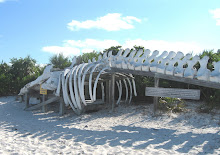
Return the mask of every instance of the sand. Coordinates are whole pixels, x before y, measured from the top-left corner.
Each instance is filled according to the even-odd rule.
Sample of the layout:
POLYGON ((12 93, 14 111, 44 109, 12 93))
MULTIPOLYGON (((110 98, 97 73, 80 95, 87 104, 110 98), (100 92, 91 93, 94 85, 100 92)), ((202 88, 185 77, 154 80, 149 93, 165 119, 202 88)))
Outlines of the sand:
POLYGON ((156 117, 152 116, 152 104, 132 105, 134 106, 120 105, 112 114, 108 108, 104 108, 100 111, 86 114, 79 116, 74 115, 69 109, 66 115, 60 117, 57 110, 53 110, 43 113, 39 110, 31 111, 23 111, 24 103, 19 103, 14 96, 10 97, 0 97, 0 154, 70 154, 146 154, 220 154, 220 112, 217 110, 211 113, 198 113, 197 110, 201 103, 192 101, 186 103, 187 111, 180 113, 164 113, 156 117))

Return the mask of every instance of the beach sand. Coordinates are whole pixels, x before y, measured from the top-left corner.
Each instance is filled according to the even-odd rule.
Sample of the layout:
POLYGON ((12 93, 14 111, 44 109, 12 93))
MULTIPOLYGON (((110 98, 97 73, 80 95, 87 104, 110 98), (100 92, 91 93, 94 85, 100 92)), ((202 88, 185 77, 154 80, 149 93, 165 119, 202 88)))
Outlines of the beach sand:
POLYGON ((213 154, 220 154, 220 112, 217 110, 211 113, 198 113, 197 110, 201 103, 187 100, 186 105, 187 111, 180 113, 164 113, 158 116, 154 117, 152 113, 153 104, 129 105, 121 105, 116 108, 114 112, 110 112, 110 108, 104 108, 96 112, 84 114, 80 116, 76 116, 70 109, 64 116, 59 116, 58 110, 51 110, 44 114, 40 110, 30 111, 24 111, 24 103, 19 103, 14 96, 0 98, 0 154, 50 154, 136 154, 213 154))

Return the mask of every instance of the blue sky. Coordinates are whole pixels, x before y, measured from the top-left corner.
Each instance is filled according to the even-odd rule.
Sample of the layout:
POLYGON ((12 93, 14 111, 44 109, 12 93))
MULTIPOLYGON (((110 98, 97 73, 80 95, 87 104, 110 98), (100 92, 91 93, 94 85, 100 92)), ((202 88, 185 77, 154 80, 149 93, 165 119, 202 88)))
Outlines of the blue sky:
POLYGON ((0 0, 0 61, 10 62, 10 58, 23 58, 28 55, 37 60, 37 63, 42 64, 49 63, 49 58, 53 55, 61 52, 65 55, 70 57, 94 50, 101 51, 112 46, 120 45, 124 48, 130 48, 135 45, 142 46, 151 50, 168 51, 181 51, 185 53, 192 53, 197 54, 206 49, 214 49, 216 52, 220 47, 220 0, 138 0, 134 1, 128 0, 112 0, 110 1, 96 0, 7 0, 0 0))

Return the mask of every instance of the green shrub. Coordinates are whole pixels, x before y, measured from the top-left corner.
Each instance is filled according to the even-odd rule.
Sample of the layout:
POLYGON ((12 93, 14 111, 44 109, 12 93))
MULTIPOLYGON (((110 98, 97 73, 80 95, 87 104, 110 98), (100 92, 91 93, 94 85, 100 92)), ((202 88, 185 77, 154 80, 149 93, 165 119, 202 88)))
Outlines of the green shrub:
POLYGON ((184 101, 178 98, 162 97, 159 100, 159 109, 161 110, 175 112, 180 112, 184 111, 184 106, 185 108, 184 101))
POLYGON ((70 61, 68 57, 66 57, 62 54, 57 54, 59 55, 54 55, 51 57, 50 58, 50 62, 53 66, 55 68, 63 69, 70 66, 72 62, 70 61))
POLYGON ((28 83, 34 80, 39 76, 42 74, 43 70, 44 69, 36 65, 36 60, 32 59, 30 56, 26 56, 28 57, 16 59, 18 58, 12 58, 10 64, 12 65, 9 65, 3 62, 0 65, 0 96, 7 95, 18 94, 21 88, 28 83))

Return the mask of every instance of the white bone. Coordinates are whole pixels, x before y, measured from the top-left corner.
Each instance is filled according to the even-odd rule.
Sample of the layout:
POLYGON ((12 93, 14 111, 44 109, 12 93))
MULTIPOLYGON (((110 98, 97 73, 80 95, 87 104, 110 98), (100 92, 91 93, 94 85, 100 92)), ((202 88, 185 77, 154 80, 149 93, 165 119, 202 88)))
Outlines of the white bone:
POLYGON ((88 65, 88 66, 84 72, 82 78, 81 82, 82 80, 81 85, 82 90, 81 88, 82 97, 81 95, 82 99, 81 97, 83 103, 84 103, 85 106, 86 104, 84 91, 84 87, 85 77, 90 68, 91 68, 96 64, 92 64, 88 65))
POLYGON ((125 97, 125 103, 127 103, 128 97, 128 87, 125 79, 123 79, 123 80, 125 87, 126 96, 125 97))
POLYGON ((124 52, 122 56, 119 56, 115 62, 115 67, 120 68, 122 68, 122 63, 127 56, 129 54, 130 50, 128 47, 124 52))
POLYGON ((184 56, 185 55, 181 52, 177 52, 176 56, 170 61, 169 62, 169 63, 166 68, 165 73, 165 74, 170 75, 174 75, 174 72, 175 66, 174 66, 176 62, 184 56))
POLYGON ((150 65, 150 71, 153 72, 157 72, 157 67, 159 64, 159 63, 161 60, 162 59, 169 54, 168 53, 167 51, 164 51, 162 54, 157 57, 154 58, 154 60, 150 65))
POLYGON ((118 88, 119 94, 119 95, 118 99, 116 103, 117 105, 120 104, 122 93, 122 84, 120 79, 119 82, 117 80, 116 83, 118 88))
MULTIPOLYGON (((72 83, 73 79, 71 78, 73 78, 73 74, 75 71, 77 67, 76 65, 73 69, 72 67, 72 70, 68 73, 70 73, 69 82, 69 87, 70 95, 71 99, 70 104, 73 104, 76 109, 79 109, 78 104, 77 106, 76 100, 73 89, 73 84, 72 83)), ((65 93, 68 93, 67 86, 65 91, 67 92, 65 93)), ((66 83, 67 85, 67 80, 66 83)))
POLYGON ((143 61, 148 58, 151 51, 148 49, 146 49, 141 57, 137 58, 137 61, 134 65, 135 70, 141 70, 142 69, 143 61))
POLYGON ((132 86, 129 78, 127 78, 127 79, 129 86, 130 94, 130 98, 128 103, 131 104, 132 96, 132 86))
POLYGON ((101 61, 102 60, 102 56, 101 53, 98 57, 98 60, 101 61))
POLYGON ((102 72, 103 72, 108 69, 111 69, 108 67, 106 67, 102 69, 97 76, 95 82, 94 81, 93 94, 93 101, 97 100, 96 99, 96 90, 99 78, 102 72))
POLYGON ((89 80, 89 94, 92 102, 94 102, 93 98, 92 85, 92 75, 95 70, 100 64, 96 64, 92 69, 90 73, 89 80))
POLYGON ((210 77, 210 81, 215 82, 219 82, 220 84, 220 61, 216 62, 213 62, 214 68, 214 69, 211 73, 210 77))
POLYGON ((103 82, 101 82, 101 86, 102 94, 102 102, 104 102, 105 98, 105 91, 103 82))
POLYGON ((196 77, 198 80, 202 80, 209 81, 210 79, 210 74, 211 72, 208 68, 207 70, 207 66, 209 58, 208 56, 204 56, 203 58, 199 60, 200 65, 200 69, 199 67, 196 77))
POLYGON ((136 50, 133 50, 128 57, 124 58, 124 61, 122 63, 122 68, 125 69, 130 69, 130 62, 133 58, 136 52, 136 50))
POLYGON ((187 62, 188 66, 185 70, 184 73, 184 77, 188 78, 192 78, 190 79, 194 78, 195 74, 196 74, 196 70, 193 66, 198 62, 199 58, 199 56, 197 55, 195 56, 194 56, 192 60, 188 60, 187 62))
POLYGON ((77 77, 78 72, 79 68, 84 64, 82 64, 78 65, 78 66, 74 72, 74 90, 76 102, 81 113, 82 110, 82 106, 80 100, 79 93, 78 92, 77 77))
POLYGON ((166 71, 167 64, 170 60, 176 56, 176 53, 172 51, 170 52, 169 52, 168 56, 165 58, 161 60, 161 62, 157 67, 157 72, 160 73, 165 74, 165 69, 166 71))
POLYGON ((155 50, 152 54, 152 55, 145 59, 145 61, 142 66, 142 71, 149 71, 151 62, 159 53, 159 51, 155 50))
POLYGON ((193 56, 190 54, 186 54, 186 55, 182 60, 180 59, 176 62, 178 62, 178 66, 175 68, 174 72, 174 76, 184 77, 183 76, 185 70, 186 69, 182 67, 186 64, 186 62, 193 56))
MULTIPOLYGON (((84 68, 88 65, 88 63, 84 63, 86 64, 82 64, 84 65, 82 66, 81 67, 78 74, 78 82, 79 94, 82 101, 83 101, 84 94, 82 88, 81 84, 82 82, 82 78, 81 80, 82 74, 82 72, 84 68)), ((84 102, 82 103, 86 106, 88 105, 84 102)))
POLYGON ((106 59, 107 57, 107 52, 104 52, 103 55, 103 59, 106 59))
MULTIPOLYGON (((66 76, 66 80, 64 74, 62 80, 63 93, 64 101, 66 105, 66 106, 70 105, 73 111, 77 114, 79 114, 77 108, 76 110, 77 105, 76 105, 73 103, 72 103, 68 94, 68 91, 67 82, 70 75, 70 71, 69 71, 66 76)), ((74 67, 74 68, 75 69, 77 66, 74 67)))

